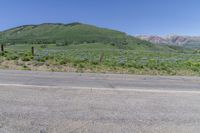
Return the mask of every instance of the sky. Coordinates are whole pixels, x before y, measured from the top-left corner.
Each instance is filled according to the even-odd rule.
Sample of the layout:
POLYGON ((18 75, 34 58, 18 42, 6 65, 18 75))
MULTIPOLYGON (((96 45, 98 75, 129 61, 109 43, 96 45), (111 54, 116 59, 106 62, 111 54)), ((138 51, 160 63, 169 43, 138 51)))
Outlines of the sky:
POLYGON ((200 36, 200 0, 0 0, 0 31, 22 25, 32 24, 49 23, 63 23, 80 22, 94 25, 107 28, 119 30, 131 35, 169 35, 173 34, 180 35, 191 35, 200 36))

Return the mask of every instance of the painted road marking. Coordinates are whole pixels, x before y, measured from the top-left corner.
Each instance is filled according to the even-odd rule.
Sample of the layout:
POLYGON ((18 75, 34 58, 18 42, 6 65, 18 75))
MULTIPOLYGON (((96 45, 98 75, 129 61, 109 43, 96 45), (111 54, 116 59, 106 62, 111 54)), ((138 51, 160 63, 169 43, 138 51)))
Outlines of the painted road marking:
POLYGON ((159 89, 161 90, 155 89, 147 89, 140 87, 142 88, 134 88, 136 87, 130 88, 104 88, 98 87, 100 88, 96 87, 84 87, 68 86, 49 86, 37 85, 33 85, 17 84, 0 84, 0 88, 1 86, 4 87, 19 87, 36 88, 40 88, 57 89, 59 88, 64 89, 69 89, 86 90, 94 90, 111 91, 126 91, 137 92, 141 92, 158 93, 185 93, 196 94, 200 94, 200 91, 192 90, 188 91, 186 90, 182 91, 184 90, 163 90, 159 89))

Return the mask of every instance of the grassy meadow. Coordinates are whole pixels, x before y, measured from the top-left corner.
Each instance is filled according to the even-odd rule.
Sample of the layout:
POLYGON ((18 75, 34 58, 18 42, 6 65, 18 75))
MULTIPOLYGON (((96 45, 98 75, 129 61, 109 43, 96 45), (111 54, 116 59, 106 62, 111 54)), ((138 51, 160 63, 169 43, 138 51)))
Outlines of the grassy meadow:
POLYGON ((84 44, 59 46, 56 44, 25 44, 7 45, 5 48, 5 53, 0 56, 0 63, 1 68, 19 69, 26 70, 42 70, 53 71, 88 72, 115 73, 143 74, 158 75, 200 75, 200 54, 193 51, 195 50, 182 49, 178 47, 166 46, 158 47, 156 50, 143 47, 138 46, 137 49, 128 47, 121 48, 114 46, 110 44, 94 43, 82 43, 84 44), (35 51, 34 55, 31 54, 31 49, 32 45, 34 47, 35 51))

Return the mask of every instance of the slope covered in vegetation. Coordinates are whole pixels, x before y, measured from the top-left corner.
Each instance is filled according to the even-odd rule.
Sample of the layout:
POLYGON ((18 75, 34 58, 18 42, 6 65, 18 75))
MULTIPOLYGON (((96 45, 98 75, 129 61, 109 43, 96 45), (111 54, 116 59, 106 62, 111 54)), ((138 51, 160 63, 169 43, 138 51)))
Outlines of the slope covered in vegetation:
POLYGON ((56 23, 44 23, 46 24, 34 25, 27 25, 14 28, 4 31, 0 33, 0 43, 9 44, 51 44, 66 45, 75 44, 92 43, 109 44, 117 47, 120 48, 147 50, 173 50, 173 48, 167 46, 163 46, 155 45, 147 41, 141 40, 137 38, 130 36, 125 33, 118 31, 108 29, 104 28, 100 28, 95 26, 79 23, 62 24, 56 23))

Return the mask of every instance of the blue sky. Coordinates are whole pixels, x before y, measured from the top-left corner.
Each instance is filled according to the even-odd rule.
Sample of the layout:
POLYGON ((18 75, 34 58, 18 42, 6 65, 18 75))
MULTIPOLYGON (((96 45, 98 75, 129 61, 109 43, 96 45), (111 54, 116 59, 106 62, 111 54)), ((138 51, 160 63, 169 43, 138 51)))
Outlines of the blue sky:
POLYGON ((159 35, 177 34, 184 35, 200 35, 200 0, 0 0, 0 29, 1 31, 9 28, 21 25, 30 24, 36 24, 50 22, 70 23, 71 22, 81 22, 96 25, 101 27, 105 27, 122 31, 132 35, 144 34, 159 35))

